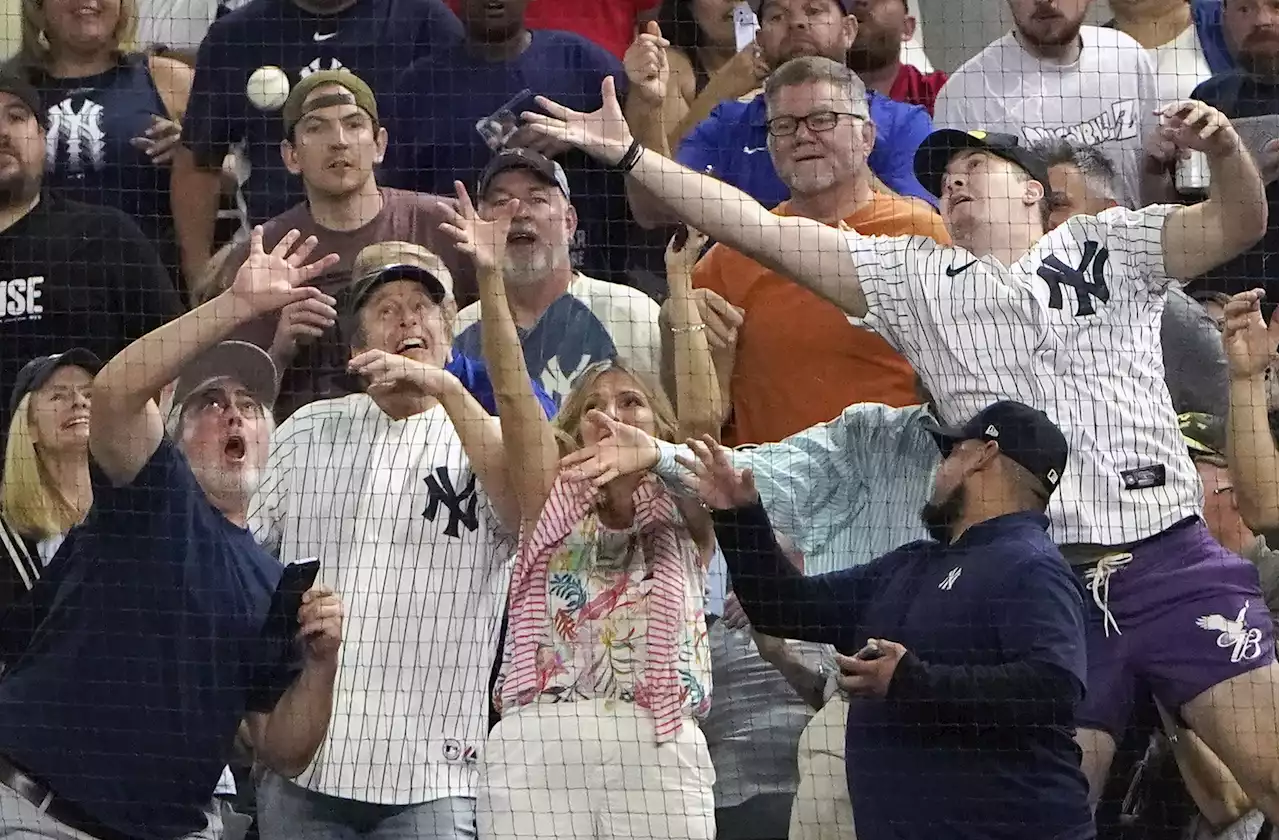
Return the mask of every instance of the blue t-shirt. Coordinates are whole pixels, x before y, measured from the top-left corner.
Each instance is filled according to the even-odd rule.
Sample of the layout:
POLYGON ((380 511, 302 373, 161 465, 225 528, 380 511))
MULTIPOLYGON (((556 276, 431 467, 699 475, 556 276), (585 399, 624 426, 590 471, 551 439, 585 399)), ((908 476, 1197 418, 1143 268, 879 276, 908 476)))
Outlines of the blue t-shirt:
POLYGON ((114 486, 94 469, 94 504, 84 524, 72 530, 30 598, 35 627, 6 627, 6 650, 22 650, 0 680, 0 753, 106 826, 141 840, 171 840, 203 828, 209 797, 230 754, 238 725, 246 710, 269 712, 298 673, 297 653, 288 639, 264 637, 264 623, 283 567, 255 543, 249 532, 234 525, 210 504, 177 446, 165 438, 130 486, 114 486))
MULTIPOLYGON (((708 173, 748 193, 763 205, 771 209, 790 197, 789 190, 778 177, 767 149, 766 104, 762 94, 747 102, 724 101, 682 141, 676 153, 677 162, 696 171, 708 173)), ((871 90, 868 95, 871 118, 876 127, 875 143, 868 160, 871 170, 888 187, 900 195, 917 197, 937 207, 937 200, 920 185, 914 173, 914 155, 920 144, 933 130, 932 122, 925 108, 897 102, 871 90)))
POLYGON ((305 200, 301 180, 290 175, 282 164, 280 146, 285 131, 280 111, 259 112, 247 99, 246 88, 250 75, 261 66, 276 66, 286 71, 292 84, 314 71, 345 68, 355 73, 378 95, 389 89, 396 74, 420 57, 458 41, 462 36, 461 24, 440 0, 364 0, 337 14, 322 16, 307 12, 289 0, 257 0, 215 21, 198 49, 193 87, 183 126, 183 138, 203 167, 218 168, 231 145, 244 139, 252 173, 244 189, 251 224, 261 224, 305 200))
MULTIPOLYGON (((463 354, 455 342, 455 350, 444 369, 453 374, 474 398, 492 415, 498 415, 495 395, 492 382, 486 365, 476 357, 480 357, 480 348, 476 347, 474 357, 463 354)), ((534 394, 547 416, 552 418, 556 411, 556 403, 534 377, 532 383, 534 394)))
MULTIPOLYGON (((1016 703, 998 717, 999 726, 932 724, 928 703, 851 698, 846 747, 848 783, 861 835, 891 839, 1020 840, 1031 837, 1070 839, 1093 837, 1093 822, 1071 720, 1055 725, 1019 725, 1016 703)), ((839 629, 839 646, 853 652, 870 637, 896 641, 929 666, 986 666, 1025 662, 1049 665, 1074 679, 1082 690, 1086 680, 1084 590, 1047 534, 1047 518, 1026 512, 1003 516, 975 525, 948 547, 929 540, 908 544, 865 566, 824 576, 855 619, 839 629)))
MULTIPOLYGON (((476 56, 462 43, 430 53, 399 75, 387 101, 389 148, 382 181, 391 186, 418 191, 452 195, 455 179, 474 192, 479 175, 494 154, 476 129, 477 123, 505 106, 518 118, 522 111, 538 111, 533 98, 538 94, 578 111, 594 111, 601 106, 600 86, 605 75, 613 75, 620 97, 626 93, 626 74, 617 57, 573 32, 534 31, 528 49, 508 61, 487 61, 476 56), (526 90, 530 92, 513 103, 512 99, 526 90)), ((629 211, 622 177, 577 151, 568 151, 559 159, 565 169, 578 219, 578 230, 572 249, 575 267, 605 280, 625 270, 629 211)))

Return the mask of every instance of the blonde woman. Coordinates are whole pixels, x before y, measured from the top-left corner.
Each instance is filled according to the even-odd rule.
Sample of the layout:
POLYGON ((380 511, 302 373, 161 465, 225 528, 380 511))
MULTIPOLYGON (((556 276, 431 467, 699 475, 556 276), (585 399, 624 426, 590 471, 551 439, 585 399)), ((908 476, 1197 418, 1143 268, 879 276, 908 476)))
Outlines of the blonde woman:
POLYGON ((137 0, 22 0, 22 46, 9 67, 39 90, 48 125, 45 185, 63 198, 118 208, 130 216, 150 239, 172 276, 178 262, 169 194, 169 164, 179 145, 181 121, 191 89, 194 70, 176 59, 140 54, 131 50, 137 26, 137 0))
POLYGON ((93 500, 88 465, 90 386, 102 363, 93 353, 80 347, 61 354, 39 357, 29 362, 20 372, 10 402, 10 423, 6 440, 3 478, 0 482, 0 512, 5 524, 4 546, 12 562, 4 565, 2 606, 7 606, 27 592, 53 557, 67 532, 82 520, 93 500))
MULTIPOLYGON (((507 460, 520 505, 521 535, 509 598, 509 626, 495 701, 503 716, 484 747, 477 810, 479 836, 495 839, 615 837, 709 840, 714 836, 713 768, 697 719, 710 705, 710 664, 704 615, 706 568, 715 543, 706 512, 694 502, 673 495, 658 479, 644 472, 596 486, 571 479, 561 468, 562 456, 607 437, 628 440, 650 435, 674 441, 686 433, 662 390, 618 362, 599 362, 580 375, 553 422, 547 420, 535 400, 500 273, 514 201, 501 205, 494 221, 479 220, 459 183, 459 210, 444 227, 474 259, 480 281, 484 350, 494 384, 507 460)), ((679 309, 693 321, 675 320, 677 391, 683 416, 719 417, 693 403, 718 400, 710 353, 693 303, 679 309)), ((685 289, 700 240, 674 243, 667 261, 685 289)))

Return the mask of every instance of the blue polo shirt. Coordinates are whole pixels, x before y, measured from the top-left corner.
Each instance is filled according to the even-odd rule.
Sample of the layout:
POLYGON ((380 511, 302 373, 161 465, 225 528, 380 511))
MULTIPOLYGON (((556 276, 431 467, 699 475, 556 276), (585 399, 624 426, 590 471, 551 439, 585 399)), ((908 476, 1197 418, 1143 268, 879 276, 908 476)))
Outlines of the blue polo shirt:
MULTIPOLYGON (((595 111, 601 106, 600 87, 605 75, 613 75, 620 97, 626 94, 626 74, 617 57, 575 33, 534 30, 529 47, 521 54, 507 61, 489 61, 476 56, 464 42, 429 54, 399 75, 387 98, 388 156, 381 181, 403 189, 453 195, 453 181, 460 180, 471 192, 493 153, 475 127, 482 120, 507 105, 517 119, 522 111, 538 111, 533 98, 539 94, 577 111, 595 111)), ((579 227, 571 249, 575 267, 601 279, 611 279, 625 270, 629 232, 625 184, 621 176, 574 149, 558 158, 567 175, 579 227)))
MULTIPOLYGON (((676 154, 678 163, 696 171, 709 173, 749 194, 766 207, 772 208, 790 197, 789 190, 778 177, 767 149, 766 108, 764 97, 760 94, 750 101, 724 101, 681 142, 676 154)), ((871 118, 877 129, 876 141, 868 160, 871 170, 888 187, 901 195, 917 197, 936 206, 938 201, 920 185, 914 174, 914 154, 921 143, 933 130, 932 122, 925 108, 897 102, 872 91, 868 95, 871 118)))
POLYGON ((292 85, 314 71, 347 68, 365 81, 379 98, 390 88, 395 75, 419 57, 457 42, 462 36, 461 24, 440 0, 361 0, 335 15, 314 15, 289 0, 256 0, 215 21, 198 49, 193 87, 183 124, 183 140, 203 167, 218 168, 233 144, 243 141, 252 172, 243 189, 251 224, 261 224, 305 200, 301 179, 289 175, 281 160, 280 142, 285 136, 280 111, 260 111, 250 103, 245 90, 250 76, 258 67, 275 66, 284 70, 292 85))
POLYGON ((1095 832, 1072 724, 1086 682, 1084 591, 1047 533, 1048 518, 1031 512, 1006 515, 974 525, 950 546, 927 540, 910 543, 866 565, 806 578, 778 553, 767 516, 760 506, 715 515, 716 529, 739 599, 757 630, 772 635, 831 644, 851 655, 873 637, 899 642, 910 652, 898 665, 886 697, 851 699, 846 748, 848 784, 860 835, 888 840, 1031 840, 1088 840, 1095 832))
POLYGON ((6 621, 6 650, 22 650, 0 680, 0 753, 107 827, 140 840, 171 840, 205 828, 204 810, 229 756, 238 725, 246 710, 270 712, 299 669, 290 640, 265 638, 263 627, 283 567, 255 543, 248 531, 232 524, 210 504, 176 445, 166 438, 130 485, 116 487, 94 469, 94 504, 84 524, 72 530, 31 597, 34 626, 16 627, 6 621))

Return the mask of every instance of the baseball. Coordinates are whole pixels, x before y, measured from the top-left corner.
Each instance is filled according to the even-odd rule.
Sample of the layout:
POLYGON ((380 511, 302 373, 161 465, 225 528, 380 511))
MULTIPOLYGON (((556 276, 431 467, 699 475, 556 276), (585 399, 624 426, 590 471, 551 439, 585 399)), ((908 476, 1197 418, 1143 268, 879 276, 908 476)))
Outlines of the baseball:
POLYGON ((248 80, 246 92, 251 103, 261 111, 274 111, 280 109, 287 100, 290 90, 290 83, 284 71, 275 66, 263 66, 254 71, 248 80))

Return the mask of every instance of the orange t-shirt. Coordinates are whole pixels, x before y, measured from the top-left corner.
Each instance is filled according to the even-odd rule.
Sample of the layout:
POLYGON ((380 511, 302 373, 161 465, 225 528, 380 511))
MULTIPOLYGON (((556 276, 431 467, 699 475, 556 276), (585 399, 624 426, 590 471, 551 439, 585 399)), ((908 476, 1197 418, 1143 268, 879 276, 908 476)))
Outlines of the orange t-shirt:
MULTIPOLYGON (((709 289, 746 312, 739 334, 731 382, 732 418, 725 430, 729 444, 774 442, 838 415, 846 407, 857 402, 878 402, 897 407, 917 403, 913 370, 904 358, 873 332, 853 326, 838 307, 738 252, 716 244, 699 263, 694 274, 694 287, 709 289)), ((940 217, 922 201, 878 193, 844 222, 863 235, 922 235, 950 244, 940 217)), ((790 215, 787 201, 774 210, 775 214, 790 215)))

